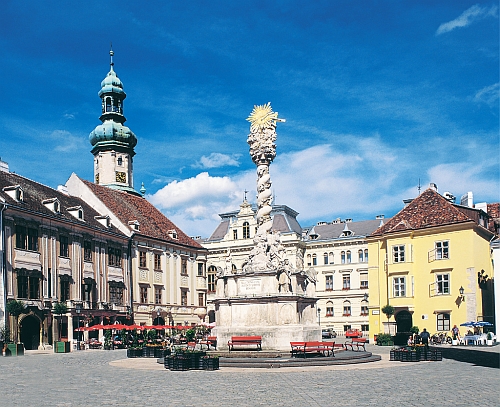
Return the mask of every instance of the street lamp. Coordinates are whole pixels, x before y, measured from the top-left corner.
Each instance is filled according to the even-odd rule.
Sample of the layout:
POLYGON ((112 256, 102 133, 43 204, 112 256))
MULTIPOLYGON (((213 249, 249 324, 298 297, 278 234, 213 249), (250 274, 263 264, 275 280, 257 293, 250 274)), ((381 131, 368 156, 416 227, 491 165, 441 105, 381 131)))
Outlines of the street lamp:
POLYGON ((80 324, 80 319, 81 305, 80 303, 76 303, 75 306, 75 311, 77 315, 77 350, 80 350, 80 330, 79 332, 80 324))
POLYGON ((459 290, 460 295, 461 297, 461 301, 465 302, 464 291, 464 289, 462 285, 459 290))
POLYGON ((320 320, 321 314, 320 316, 321 310, 318 306, 317 310, 318 320, 318 324, 321 325, 320 320))

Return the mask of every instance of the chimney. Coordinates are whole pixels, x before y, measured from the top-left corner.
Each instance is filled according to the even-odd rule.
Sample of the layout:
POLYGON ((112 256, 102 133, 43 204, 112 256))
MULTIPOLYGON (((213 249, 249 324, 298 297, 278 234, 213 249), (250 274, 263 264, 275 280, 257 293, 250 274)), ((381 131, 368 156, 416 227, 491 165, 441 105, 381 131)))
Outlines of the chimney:
POLYGON ((1 172, 5 172, 9 173, 10 171, 9 172, 9 167, 8 163, 1 160, 1 157, 0 160, 0 170, 1 172))
POLYGON ((431 183, 430 182, 429 187, 432 189, 437 192, 438 192, 438 187, 435 183, 431 183))
POLYGON ((376 217, 377 221, 379 219, 384 219, 385 217, 385 215, 381 214, 382 215, 377 215, 376 217))

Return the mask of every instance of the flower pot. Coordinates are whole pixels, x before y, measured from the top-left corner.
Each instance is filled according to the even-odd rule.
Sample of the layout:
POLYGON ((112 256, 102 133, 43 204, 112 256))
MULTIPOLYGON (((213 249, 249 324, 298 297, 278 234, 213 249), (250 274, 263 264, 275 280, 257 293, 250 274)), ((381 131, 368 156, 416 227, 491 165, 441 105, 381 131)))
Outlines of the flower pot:
POLYGON ((8 343, 7 346, 6 352, 6 356, 20 356, 24 355, 24 344, 22 343, 8 343))
POLYGON ((453 339, 452 342, 452 346, 456 346, 459 345, 459 341, 457 339, 453 339))
POLYGON ((55 353, 69 353, 71 350, 71 343, 67 341, 56 341, 54 342, 54 346, 53 348, 55 353))
POLYGON ((491 339, 487 339, 486 342, 487 346, 493 346, 493 340, 491 339))

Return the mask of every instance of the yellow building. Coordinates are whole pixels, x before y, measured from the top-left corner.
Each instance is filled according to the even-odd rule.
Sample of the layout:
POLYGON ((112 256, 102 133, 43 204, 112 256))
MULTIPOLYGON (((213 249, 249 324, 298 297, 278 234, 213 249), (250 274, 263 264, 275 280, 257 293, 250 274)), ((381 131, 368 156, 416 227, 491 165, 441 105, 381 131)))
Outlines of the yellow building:
POLYGON ((486 320, 493 322, 493 299, 491 279, 493 275, 489 243, 494 234, 487 229, 488 223, 487 214, 481 210, 455 204, 446 199, 431 187, 412 201, 395 216, 368 237, 369 257, 369 316, 370 338, 379 333, 397 334, 396 340, 405 341, 412 326, 416 326, 421 330, 425 327, 430 333, 448 331, 466 321, 486 320), (388 304, 395 308, 394 315, 389 321, 381 309, 388 304))

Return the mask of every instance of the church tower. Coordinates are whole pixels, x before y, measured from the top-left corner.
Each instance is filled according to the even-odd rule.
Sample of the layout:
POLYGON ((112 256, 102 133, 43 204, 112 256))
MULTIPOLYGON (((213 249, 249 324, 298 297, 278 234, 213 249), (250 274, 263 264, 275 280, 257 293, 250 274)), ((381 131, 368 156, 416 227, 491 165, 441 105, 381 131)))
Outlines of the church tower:
POLYGON ((102 124, 98 125, 89 135, 90 142, 93 147, 91 152, 94 156, 94 183, 116 189, 122 190, 139 195, 133 186, 133 157, 135 153, 134 148, 138 142, 134 133, 127 127, 123 125, 126 120, 123 114, 123 104, 126 97, 122 83, 114 71, 113 56, 114 52, 110 49, 110 71, 101 83, 101 88, 98 95, 101 99, 102 111, 100 118, 102 124))

